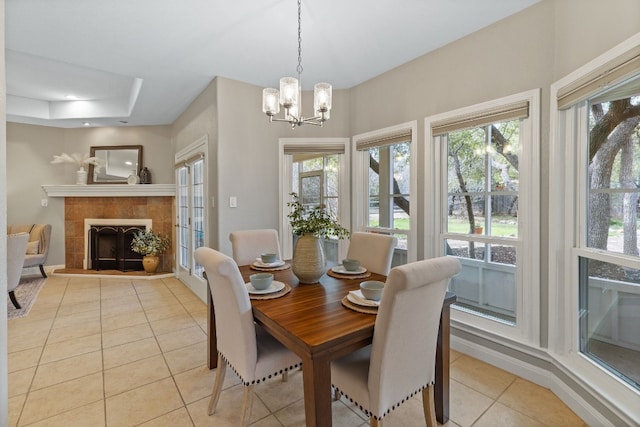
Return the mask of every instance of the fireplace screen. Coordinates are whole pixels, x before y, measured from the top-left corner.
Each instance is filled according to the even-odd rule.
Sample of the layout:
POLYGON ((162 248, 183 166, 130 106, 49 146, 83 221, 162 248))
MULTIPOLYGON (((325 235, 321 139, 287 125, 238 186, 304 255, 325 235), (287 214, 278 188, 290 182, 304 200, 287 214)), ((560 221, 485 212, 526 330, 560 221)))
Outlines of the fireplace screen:
POLYGON ((102 225, 92 225, 89 230, 89 239, 91 254, 90 259, 92 264, 88 269, 101 270, 113 269, 123 271, 136 271, 143 270, 142 263, 142 255, 136 253, 131 250, 131 242, 136 232, 146 230, 145 225, 132 225, 124 226, 102 225))

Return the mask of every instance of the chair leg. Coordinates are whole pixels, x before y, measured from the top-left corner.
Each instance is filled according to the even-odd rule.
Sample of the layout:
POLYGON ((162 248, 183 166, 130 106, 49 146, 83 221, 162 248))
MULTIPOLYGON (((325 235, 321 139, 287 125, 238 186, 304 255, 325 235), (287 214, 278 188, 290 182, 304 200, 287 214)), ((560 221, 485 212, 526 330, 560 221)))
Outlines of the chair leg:
POLYGON ((219 399, 223 384, 227 366, 227 361, 218 354, 217 368, 216 377, 213 388, 212 393, 208 407, 208 415, 212 415, 216 408, 219 399))
POLYGON ((21 306, 16 299, 14 291, 13 290, 8 292, 9 296, 12 303, 16 309, 21 309, 21 306))
POLYGON ((430 385, 422 391, 423 409, 427 426, 428 427, 436 427, 437 425, 435 413, 434 389, 434 385, 430 385))
POLYGON ((40 263, 39 267, 43 278, 47 278, 47 276, 44 270, 44 266, 41 264, 40 263))
POLYGON ((370 427, 382 427, 383 423, 382 420, 378 420, 373 417, 371 417, 369 418, 370 422, 370 427))
POLYGON ((243 397, 243 401, 241 413, 240 426, 244 427, 249 425, 252 407, 254 392, 254 385, 253 384, 244 387, 243 397))
POLYGON ((288 380, 288 371, 286 371, 282 373, 282 382, 287 382, 288 380))

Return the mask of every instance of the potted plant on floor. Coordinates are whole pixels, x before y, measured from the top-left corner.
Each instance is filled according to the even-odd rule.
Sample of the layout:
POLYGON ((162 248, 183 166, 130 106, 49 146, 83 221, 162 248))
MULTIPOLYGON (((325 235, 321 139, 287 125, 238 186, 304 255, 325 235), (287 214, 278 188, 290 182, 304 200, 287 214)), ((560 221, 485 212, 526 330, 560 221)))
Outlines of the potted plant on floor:
POLYGON ((142 263, 145 272, 149 274, 153 273, 157 270, 159 263, 159 255, 163 253, 169 246, 169 238, 150 229, 148 230, 139 230, 134 236, 131 243, 131 248, 133 252, 143 255, 142 263))
POLYGON ((325 257, 320 239, 334 237, 340 240, 349 237, 349 231, 343 227, 321 206, 308 209, 300 202, 296 193, 291 193, 293 200, 286 205, 292 209, 288 216, 294 234, 299 237, 294 248, 292 263, 292 270, 301 283, 316 283, 325 272, 325 257))

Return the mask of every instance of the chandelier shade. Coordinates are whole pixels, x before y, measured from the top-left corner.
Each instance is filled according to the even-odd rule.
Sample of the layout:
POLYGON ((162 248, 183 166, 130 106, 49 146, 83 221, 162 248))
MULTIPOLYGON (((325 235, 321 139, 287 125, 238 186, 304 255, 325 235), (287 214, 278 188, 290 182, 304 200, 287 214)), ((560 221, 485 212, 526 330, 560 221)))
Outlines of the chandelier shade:
POLYGON ((277 121, 289 123, 292 128, 306 124, 310 124, 318 126, 323 126, 324 122, 329 119, 332 105, 332 88, 331 84, 324 82, 316 83, 314 87, 314 92, 313 117, 306 118, 302 116, 302 102, 300 78, 303 70, 302 65, 301 34, 301 0, 298 0, 298 64, 297 68, 298 78, 292 77, 284 77, 280 79, 280 85, 279 90, 274 88, 267 88, 263 89, 262 111, 268 116, 270 122, 277 121), (280 111, 280 106, 284 107, 284 118, 274 118, 280 111))

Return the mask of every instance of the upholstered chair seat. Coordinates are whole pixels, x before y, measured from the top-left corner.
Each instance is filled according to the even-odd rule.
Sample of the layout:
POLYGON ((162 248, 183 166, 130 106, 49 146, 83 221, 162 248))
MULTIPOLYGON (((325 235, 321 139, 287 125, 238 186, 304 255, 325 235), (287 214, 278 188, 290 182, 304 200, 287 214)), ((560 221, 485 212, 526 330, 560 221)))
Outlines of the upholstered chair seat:
POLYGON ((417 262, 393 268, 388 276, 376 317, 373 340, 371 345, 332 362, 331 369, 331 379, 337 395, 343 394, 364 412, 369 418, 371 426, 380 426, 385 416, 416 394, 421 392, 427 426, 436 426, 434 403, 433 385, 435 380, 435 358, 440 315, 449 279, 461 270, 460 262, 455 257, 441 257, 417 262))
POLYGON ((390 270, 394 251, 397 241, 397 237, 382 234, 363 232, 353 232, 351 236, 347 256, 348 259, 354 259, 360 261, 360 265, 373 273, 384 275, 388 275, 390 270))
POLYGON ((215 313, 218 355, 218 366, 212 394, 209 404, 209 416, 215 411, 222 388, 227 365, 237 374, 244 386, 243 402, 241 412, 240 425, 245 425, 249 422, 255 385, 268 379, 284 373, 300 365, 300 358, 285 347, 254 322, 251 305, 247 288, 235 261, 226 255, 207 247, 199 247, 194 254, 196 261, 204 267, 211 292, 215 313))
POLYGON ((273 229, 258 229, 254 230, 240 230, 231 232, 229 236, 232 246, 233 258, 238 265, 248 265, 254 262, 263 253, 276 253, 278 259, 282 259, 279 240, 277 231, 273 229))

